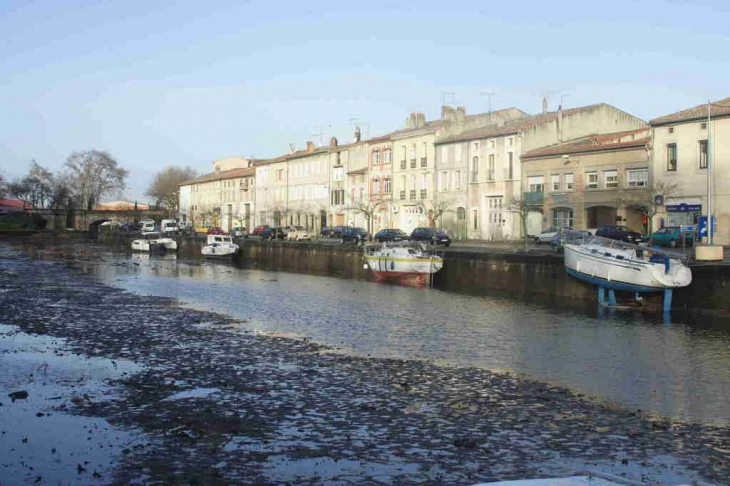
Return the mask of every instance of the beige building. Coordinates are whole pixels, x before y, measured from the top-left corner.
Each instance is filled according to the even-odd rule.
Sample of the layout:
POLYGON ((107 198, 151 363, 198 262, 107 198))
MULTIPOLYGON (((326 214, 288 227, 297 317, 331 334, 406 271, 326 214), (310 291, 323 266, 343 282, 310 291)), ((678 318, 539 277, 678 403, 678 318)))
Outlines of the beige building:
POLYGON ((284 208, 280 210, 285 216, 286 225, 303 226, 309 231, 318 234, 321 229, 322 213, 326 214, 328 208, 329 160, 329 147, 321 147, 317 148, 309 141, 305 150, 295 152, 287 156, 286 161, 287 173, 287 199, 284 208))
POLYGON ((256 215, 254 219, 254 226, 281 226, 286 224, 285 220, 287 204, 287 155, 275 158, 254 161, 256 185, 255 196, 256 215))
POLYGON ((463 132, 496 123, 522 118, 527 115, 520 110, 512 108, 476 115, 467 115, 464 107, 442 106, 441 119, 427 122, 423 113, 412 113, 406 123, 406 128, 392 133, 390 137, 393 144, 394 172, 393 182, 396 199, 392 209, 398 214, 395 218, 396 226, 408 233, 418 226, 432 226, 434 213, 440 212, 438 198, 436 194, 437 169, 435 144, 440 138, 453 136, 463 132))
MULTIPOLYGON (((467 237, 471 239, 498 240, 520 238, 522 234, 521 222, 517 214, 507 210, 506 206, 511 198, 521 198, 523 191, 523 170, 520 156, 530 151, 560 144, 567 140, 575 139, 597 134, 640 129, 646 126, 645 122, 614 107, 603 103, 584 107, 548 112, 546 102, 543 102, 543 114, 504 121, 498 120, 484 127, 439 139, 439 145, 461 145, 461 152, 468 154, 467 184, 465 188, 467 237)), ((548 216, 539 211, 544 203, 540 201, 534 201, 536 211, 529 216, 528 234, 536 234, 550 224, 548 216)))
POLYGON ((228 231, 232 228, 241 226, 251 230, 255 208, 255 171, 252 160, 236 157, 213 161, 214 171, 181 184, 179 194, 181 219, 197 227, 219 226, 228 231))
POLYGON ((663 222, 667 225, 695 225, 700 215, 706 216, 708 211, 708 165, 712 171, 712 211, 715 215, 717 227, 713 243, 721 245, 730 245, 730 97, 711 104, 709 112, 711 117, 708 125, 708 104, 702 105, 651 120, 652 134, 652 167, 654 180, 678 184, 678 192, 665 201, 664 210, 656 216, 655 228, 663 222))
POLYGON ((392 143, 388 135, 368 140, 368 170, 366 174, 366 191, 369 195, 369 202, 376 210, 373 220, 373 234, 382 229, 394 227, 394 207, 395 202, 393 190, 394 167, 392 143))
POLYGON ((585 137, 542 149, 533 150, 522 155, 522 170, 526 193, 549 227, 568 226, 579 229, 593 229, 607 225, 625 225, 634 230, 645 234, 647 230, 646 222, 639 212, 623 207, 621 201, 639 199, 631 196, 631 192, 645 190, 649 184, 650 163, 649 156, 649 127, 630 131, 585 137))

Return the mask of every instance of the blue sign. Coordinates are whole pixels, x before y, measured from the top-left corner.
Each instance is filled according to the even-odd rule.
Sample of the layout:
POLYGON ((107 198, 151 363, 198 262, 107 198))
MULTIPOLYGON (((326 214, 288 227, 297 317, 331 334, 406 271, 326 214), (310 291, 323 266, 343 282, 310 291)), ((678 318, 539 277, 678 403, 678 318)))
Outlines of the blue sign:
MULTIPOLYGON (((699 216, 699 237, 707 237, 707 216, 699 216)), ((717 234, 716 220, 715 216, 712 216, 712 234, 715 235, 717 234)))
POLYGON ((667 205, 666 208, 667 211, 676 212, 699 212, 703 209, 701 204, 688 204, 682 203, 677 205, 667 205))
POLYGON ((658 206, 662 206, 664 203, 664 196, 662 195, 655 195, 654 198, 654 204, 658 206))

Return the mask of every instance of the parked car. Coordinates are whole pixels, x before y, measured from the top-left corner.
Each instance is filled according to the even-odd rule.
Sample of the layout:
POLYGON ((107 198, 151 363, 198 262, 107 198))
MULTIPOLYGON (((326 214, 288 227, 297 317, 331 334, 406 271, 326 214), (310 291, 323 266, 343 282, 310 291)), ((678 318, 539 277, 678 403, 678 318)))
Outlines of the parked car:
POLYGON ((156 229, 155 221, 153 220, 144 220, 140 221, 140 231, 145 232, 154 232, 156 229))
POLYGON ((320 237, 323 238, 330 237, 331 231, 332 233, 332 228, 326 226, 322 228, 320 232, 320 237))
POLYGON ((330 228, 329 238, 341 238, 344 226, 335 226, 330 228))
POLYGON ((124 232, 129 233, 139 232, 141 227, 142 226, 138 223, 134 222, 126 222, 128 223, 123 223, 120 228, 120 230, 124 232))
POLYGON ((257 227, 253 229, 252 235, 257 236, 261 236, 261 234, 267 231, 270 227, 267 225, 262 225, 257 227))
POLYGON ((447 248, 451 243, 451 238, 445 233, 434 228, 423 227, 414 229, 409 238, 411 241, 423 241, 435 245, 444 244, 447 248))
POLYGON ((360 245, 364 243, 368 238, 368 232, 364 228, 354 227, 342 227, 340 234, 340 239, 342 244, 350 243, 354 243, 360 245))
POLYGON ((692 231, 683 231, 681 227, 675 226, 671 226, 662 228, 653 233, 652 237, 654 245, 663 246, 669 246, 673 248, 680 246, 689 246, 693 245, 694 235, 692 231))
POLYGON ((557 227, 551 227, 553 226, 546 228, 539 234, 534 237, 535 241, 538 245, 544 243, 552 243, 553 239, 559 232, 564 231, 569 231, 573 229, 569 226, 557 227))
POLYGON ((607 238, 634 244, 638 244, 644 241, 646 239, 641 234, 632 230, 628 227, 623 225, 604 226, 597 229, 596 236, 607 238))
POLYGON ((233 227, 231 231, 231 236, 241 238, 247 238, 248 236, 248 232, 246 228, 244 227, 233 227))
POLYGON ((273 240, 277 239, 282 240, 286 237, 286 233, 282 227, 276 227, 272 228, 267 226, 260 234, 261 240, 273 240))
POLYGON ((286 236, 286 240, 294 240, 298 241, 305 240, 311 240, 311 237, 304 227, 296 226, 289 230, 286 236))
POLYGON ((408 235, 400 229, 383 229, 375 234, 374 238, 376 242, 392 242, 403 241, 408 239, 408 235))
POLYGON ((207 231, 208 236, 209 235, 225 235, 226 233, 222 228, 218 227, 209 227, 207 231))
POLYGON ((160 226, 161 233, 166 234, 174 234, 178 233, 180 229, 177 220, 166 219, 161 221, 160 226))

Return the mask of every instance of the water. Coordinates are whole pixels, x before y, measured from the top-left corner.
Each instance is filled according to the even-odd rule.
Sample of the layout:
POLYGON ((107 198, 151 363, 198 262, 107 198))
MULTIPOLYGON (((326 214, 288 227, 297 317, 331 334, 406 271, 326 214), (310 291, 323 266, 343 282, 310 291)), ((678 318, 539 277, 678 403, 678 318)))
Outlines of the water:
POLYGON ((482 367, 519 373, 536 379, 568 386, 585 394, 627 407, 654 411, 664 416, 705 423, 730 425, 730 321, 706 316, 675 317, 669 324, 657 316, 635 312, 615 312, 591 315, 501 298, 465 296, 431 289, 417 289, 326 277, 242 269, 228 264, 157 259, 146 257, 118 257, 91 264, 102 279, 111 284, 141 294, 173 297, 192 308, 215 311, 249 320, 245 326, 250 329, 304 336, 341 348, 342 352, 386 358, 431 359, 447 365, 482 367))

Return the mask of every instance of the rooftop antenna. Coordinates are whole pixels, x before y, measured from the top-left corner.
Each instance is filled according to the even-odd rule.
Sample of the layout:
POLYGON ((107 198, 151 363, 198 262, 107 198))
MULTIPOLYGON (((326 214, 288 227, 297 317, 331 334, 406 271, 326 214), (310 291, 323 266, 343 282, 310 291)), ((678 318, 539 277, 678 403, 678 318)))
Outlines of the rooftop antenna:
POLYGON ((446 101, 449 96, 451 101, 450 105, 452 106, 455 105, 455 95, 456 93, 452 91, 448 92, 442 92, 441 95, 441 104, 442 106, 447 104, 446 101))
POLYGON ((568 97, 571 95, 569 94, 561 94, 560 97, 560 105, 559 105, 562 109, 563 105, 563 102, 564 98, 568 97))
POLYGON ((496 93, 492 92, 480 92, 480 96, 486 97, 488 101, 488 109, 489 119, 491 120, 492 107, 491 102, 492 96, 496 93))
POLYGON ((329 125, 323 125, 316 127, 320 130, 311 134, 311 137, 314 137, 319 136, 320 140, 320 146, 322 146, 324 142, 323 143, 324 132, 325 134, 327 129, 328 130, 332 127, 329 125))

